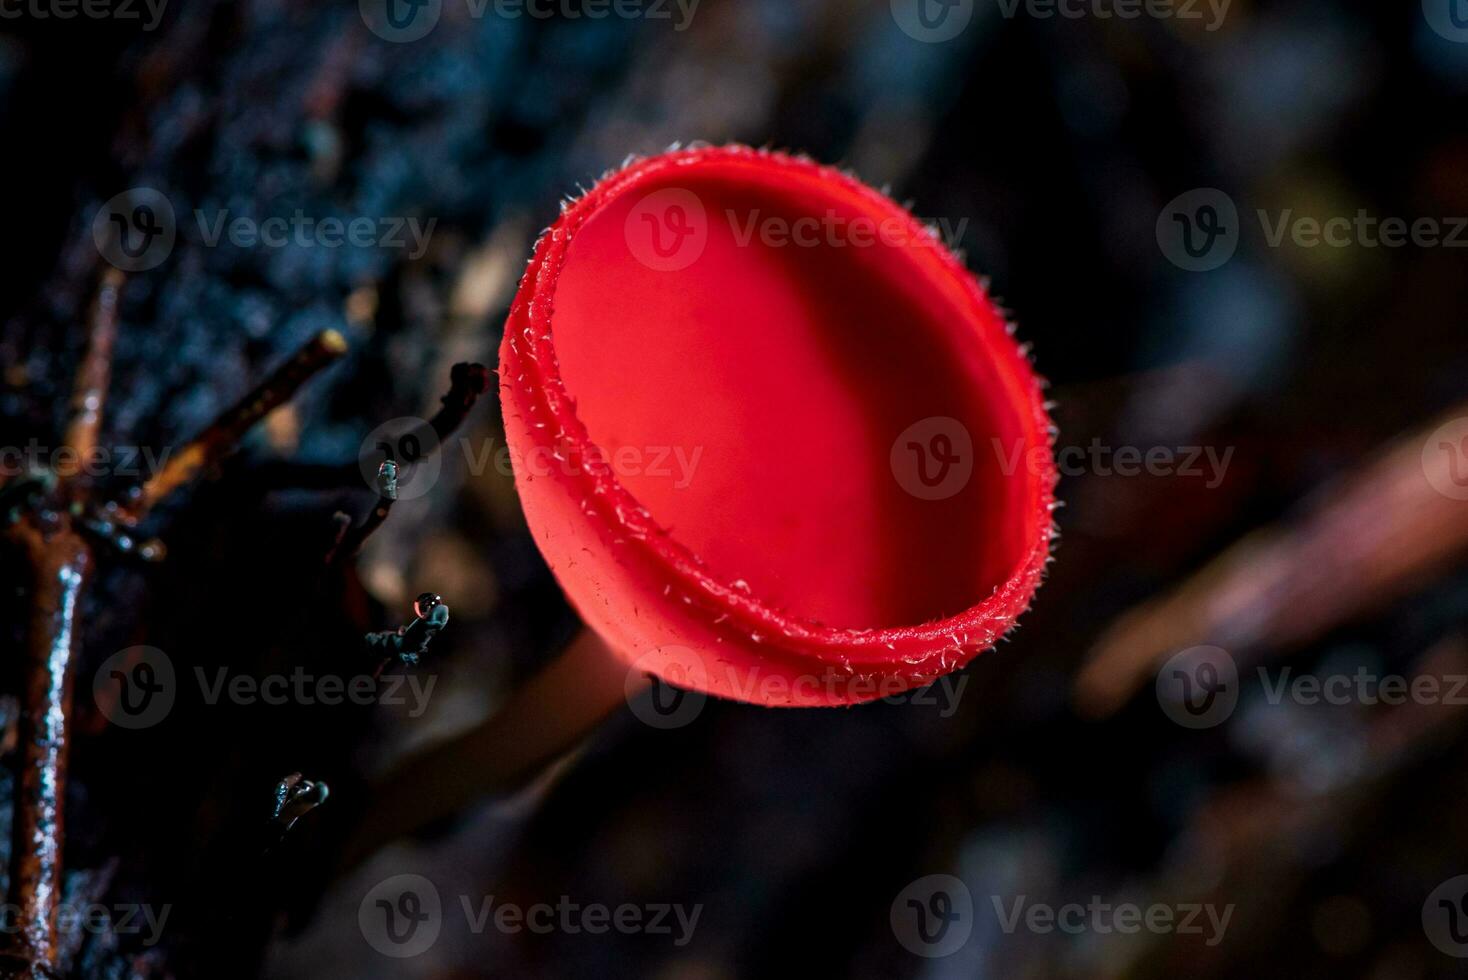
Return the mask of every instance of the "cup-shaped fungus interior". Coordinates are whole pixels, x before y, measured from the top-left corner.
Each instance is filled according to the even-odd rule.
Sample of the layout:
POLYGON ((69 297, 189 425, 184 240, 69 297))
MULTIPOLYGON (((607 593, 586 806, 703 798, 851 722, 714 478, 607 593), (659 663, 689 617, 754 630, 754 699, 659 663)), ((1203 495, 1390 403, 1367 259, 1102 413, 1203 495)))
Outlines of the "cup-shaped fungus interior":
POLYGON ((1038 539, 1037 518, 1026 510, 1029 453, 1036 450, 1011 366, 996 363, 997 314, 974 294, 894 204, 807 173, 767 173, 732 161, 664 171, 623 191, 595 213, 572 238, 555 293, 552 329, 562 379, 590 436, 620 481, 670 535, 702 560, 710 576, 743 589, 773 609, 831 626, 859 629, 914 625, 959 613, 984 599, 1009 578, 1038 539))

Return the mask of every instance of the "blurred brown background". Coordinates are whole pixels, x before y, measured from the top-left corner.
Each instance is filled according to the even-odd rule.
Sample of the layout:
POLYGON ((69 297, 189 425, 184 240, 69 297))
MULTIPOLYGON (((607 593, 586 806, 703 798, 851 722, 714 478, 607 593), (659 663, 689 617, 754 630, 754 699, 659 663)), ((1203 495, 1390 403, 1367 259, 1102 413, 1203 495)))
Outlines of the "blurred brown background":
MULTIPOLYGON (((596 18, 569 2, 544 18, 451 0, 398 11, 414 39, 389 40, 373 5, 173 0, 159 14, 60 17, 43 3, 0 21, 0 172, 10 230, 0 285, 0 444, 55 439, 99 268, 92 219, 117 193, 150 186, 173 204, 179 239, 165 259, 127 281, 106 433, 115 445, 176 446, 318 329, 341 329, 352 352, 259 428, 222 475, 158 518, 167 563, 106 562, 86 607, 66 848, 71 893, 177 908, 158 946, 105 932, 80 939, 69 967, 82 976, 467 977, 1364 977, 1397 980, 1457 975, 1468 946, 1463 889, 1434 890, 1468 870, 1468 731, 1465 640, 1468 450, 1452 420, 1468 416, 1468 228, 1468 11, 1461 2, 1156 4, 1123 19, 1124 1, 1051 6, 1003 0, 712 0, 596 18), (521 264, 560 200, 624 158, 690 139, 777 146, 841 164, 962 234, 968 262, 1012 311, 1057 404, 1062 534, 1050 578, 1018 633, 931 698, 831 712, 780 712, 712 701, 685 727, 659 731, 625 711, 533 796, 482 804, 340 876, 332 869, 340 836, 365 819, 363 785, 414 748, 478 723, 576 627, 522 525, 511 480, 449 451, 431 495, 400 503, 347 580, 322 589, 315 575, 334 509, 364 513, 373 499, 353 460, 379 422, 433 411, 455 361, 490 363, 521 264), (398 625, 420 591, 441 592, 454 614, 421 670, 437 679, 426 711, 183 703, 145 733, 111 728, 86 696, 98 664, 130 643, 161 647, 179 667, 341 670, 361 632, 398 625), (209 245, 193 214, 282 215, 434 219, 427 250, 209 245), (475 930, 459 908, 496 902, 702 906, 690 942, 648 933, 475 930), (383 957, 358 921, 365 895, 401 873, 428 877, 444 900, 440 936, 420 956, 383 957), (1230 908, 1224 931, 1003 928, 1014 902, 1230 908), (944 957, 918 956, 899 939, 904 889, 933 873, 957 876, 970 894, 966 940, 944 957), (240 871, 248 830, 267 815, 274 780, 296 769, 331 783, 334 796, 266 864, 240 871), (1439 678, 1439 693, 1376 704, 1353 679, 1336 703, 1300 694, 1297 678, 1439 678), (1299 219, 1350 219, 1341 244, 1315 243, 1299 219), (204 923, 246 895, 238 930, 204 923), (1397 246, 1380 238, 1391 218, 1418 229, 1397 246), (1122 450, 1158 461, 1127 476, 1122 450)), ((478 447, 500 437, 491 393, 461 430, 478 447)), ((5 599, 7 639, 18 644, 26 593, 18 582, 5 599)))

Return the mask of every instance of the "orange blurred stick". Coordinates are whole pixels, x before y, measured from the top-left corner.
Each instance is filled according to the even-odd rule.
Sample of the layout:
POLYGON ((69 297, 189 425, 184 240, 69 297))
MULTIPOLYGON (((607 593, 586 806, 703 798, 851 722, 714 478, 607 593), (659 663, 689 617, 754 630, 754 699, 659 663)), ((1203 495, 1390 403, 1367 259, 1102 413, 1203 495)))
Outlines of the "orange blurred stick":
POLYGON ((1399 439, 1327 494, 1303 518, 1257 530, 1236 543, 1172 593, 1139 606, 1117 619, 1090 650, 1072 690, 1077 708, 1091 716, 1109 715, 1129 699, 1173 653, 1200 644, 1218 645, 1235 654, 1298 645, 1351 618, 1377 608, 1410 591, 1433 573, 1459 560, 1468 549, 1468 499, 1458 499, 1437 488, 1468 490, 1463 480, 1464 446, 1438 442, 1438 429, 1447 420, 1468 417, 1468 405, 1460 405, 1430 428, 1399 439))

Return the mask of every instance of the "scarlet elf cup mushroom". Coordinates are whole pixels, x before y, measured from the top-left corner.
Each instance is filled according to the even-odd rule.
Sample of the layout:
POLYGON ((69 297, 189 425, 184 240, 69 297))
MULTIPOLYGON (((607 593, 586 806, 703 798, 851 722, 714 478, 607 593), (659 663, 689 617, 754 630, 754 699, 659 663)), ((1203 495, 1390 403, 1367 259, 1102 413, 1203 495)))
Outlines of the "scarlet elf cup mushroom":
POLYGON ((570 204, 539 241, 510 313, 500 353, 501 405, 522 505, 536 542, 606 656, 679 686, 774 706, 840 705, 896 694, 961 667, 1004 635, 1032 600, 1050 551, 1055 473, 1041 383, 985 290, 935 235, 889 198, 834 169, 773 152, 729 147, 681 150, 629 163, 570 204), (648 465, 657 458, 680 460, 679 467, 648 465))

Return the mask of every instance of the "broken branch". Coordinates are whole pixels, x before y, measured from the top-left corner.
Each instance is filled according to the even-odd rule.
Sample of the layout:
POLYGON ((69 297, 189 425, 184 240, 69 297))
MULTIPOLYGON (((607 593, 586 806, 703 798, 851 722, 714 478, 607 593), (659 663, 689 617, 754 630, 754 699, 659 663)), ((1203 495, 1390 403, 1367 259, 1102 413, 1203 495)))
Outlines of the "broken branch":
POLYGON ((234 450, 247 431, 258 421, 294 396, 307 380, 347 351, 346 339, 336 330, 325 330, 317 335, 245 397, 221 415, 146 482, 136 489, 122 508, 128 523, 137 523, 162 501, 234 450))

